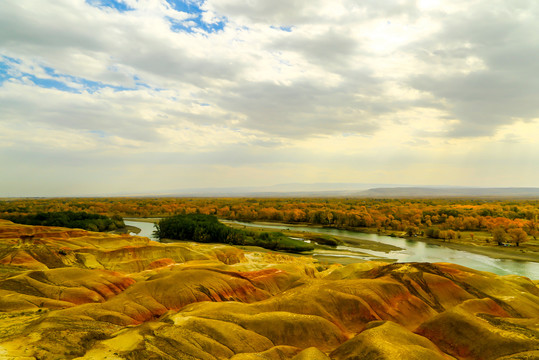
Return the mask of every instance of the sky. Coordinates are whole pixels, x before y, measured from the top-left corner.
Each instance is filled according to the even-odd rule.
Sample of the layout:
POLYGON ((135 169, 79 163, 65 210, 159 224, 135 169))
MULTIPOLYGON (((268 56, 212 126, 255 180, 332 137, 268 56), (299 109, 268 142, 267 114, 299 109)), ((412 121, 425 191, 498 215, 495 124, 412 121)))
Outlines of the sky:
POLYGON ((502 187, 539 187, 539 2, 535 0, 249 0, 1 0, 0 11, 0 196, 70 196, 94 194, 158 193, 177 189, 260 186, 288 183, 362 183, 502 187))

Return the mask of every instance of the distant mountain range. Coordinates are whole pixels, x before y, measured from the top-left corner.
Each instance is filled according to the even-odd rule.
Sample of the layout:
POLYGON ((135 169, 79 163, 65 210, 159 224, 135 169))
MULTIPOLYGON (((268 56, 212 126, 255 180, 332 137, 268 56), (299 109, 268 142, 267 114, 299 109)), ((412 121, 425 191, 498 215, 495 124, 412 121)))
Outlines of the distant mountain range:
POLYGON ((491 198, 539 198, 539 188, 483 188, 451 187, 438 188, 416 187, 383 187, 379 188, 373 188, 356 194, 362 197, 381 197, 385 198, 392 197, 466 197, 491 198))
POLYGON ((413 186, 390 184, 333 183, 313 183, 309 184, 292 183, 269 186, 249 187, 199 188, 171 190, 164 192, 141 194, 123 194, 121 195, 142 196, 199 197, 329 197, 341 197, 348 196, 352 197, 387 198, 438 198, 442 197, 487 198, 539 198, 539 187, 511 187, 503 188, 436 186, 413 186))

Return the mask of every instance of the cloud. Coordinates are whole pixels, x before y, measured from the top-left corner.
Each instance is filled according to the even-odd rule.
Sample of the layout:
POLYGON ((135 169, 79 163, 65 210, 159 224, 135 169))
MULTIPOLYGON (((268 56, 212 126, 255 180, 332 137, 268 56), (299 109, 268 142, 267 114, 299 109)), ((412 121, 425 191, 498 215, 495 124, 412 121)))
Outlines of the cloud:
POLYGON ((284 26, 289 26, 319 24, 338 24, 343 20, 347 22, 357 21, 361 22, 367 19, 405 15, 410 17, 418 13, 414 0, 400 0, 385 4, 375 0, 360 1, 346 0, 329 2, 322 0, 305 0, 289 1, 279 0, 275 1, 267 0, 256 0, 247 2, 236 0, 215 0, 205 2, 204 8, 215 13, 223 14, 230 19, 234 19, 243 24, 270 24, 284 26))
POLYGON ((510 124, 522 119, 529 121, 539 117, 539 109, 534 101, 539 95, 539 81, 536 76, 539 62, 539 26, 537 22, 538 4, 533 1, 510 2, 496 1, 486 8, 481 1, 460 11, 459 16, 451 16, 444 19, 440 30, 430 38, 413 44, 410 49, 424 66, 425 71, 410 77, 407 82, 411 87, 427 92, 444 101, 444 107, 452 118, 458 121, 447 136, 474 136, 491 135, 502 125, 510 124))
MULTIPOLYGON (((529 155, 538 149, 528 135, 537 133, 539 116, 538 43, 538 3, 532 0, 506 1, 399 0, 394 2, 342 0, 333 1, 141 0, 69 0, 24 2, 9 0, 0 1, 0 155, 9 153, 23 163, 32 163, 29 152, 48 154, 57 162, 87 152, 83 161, 109 169, 122 160, 134 167, 137 160, 152 159, 156 167, 174 174, 181 184, 197 177, 183 178, 181 174, 195 168, 207 175, 213 167, 224 179, 226 169, 254 169, 256 163, 288 169, 303 163, 315 181, 324 181, 323 168, 335 166, 332 178, 365 175, 364 182, 396 182, 377 179, 389 173, 392 166, 404 169, 398 177, 412 179, 419 169, 434 168, 454 154, 455 167, 471 158, 482 159, 510 144, 529 155), (404 177, 406 166, 414 170, 404 177), (344 171, 347 166, 359 172, 344 171)), ((259 173, 255 181, 282 182, 259 173)), ((246 173, 238 178, 245 182, 249 177, 246 173)), ((438 182, 445 182, 448 177, 440 175, 438 182)), ((521 164, 531 161, 525 154, 521 164)), ((451 181, 460 182, 455 174, 451 181)))

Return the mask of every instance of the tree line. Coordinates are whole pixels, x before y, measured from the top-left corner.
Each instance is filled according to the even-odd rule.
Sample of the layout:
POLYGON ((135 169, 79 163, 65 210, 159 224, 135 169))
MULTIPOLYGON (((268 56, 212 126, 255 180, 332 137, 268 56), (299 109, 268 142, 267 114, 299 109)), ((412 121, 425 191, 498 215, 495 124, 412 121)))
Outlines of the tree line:
POLYGON ((53 226, 84 229, 91 231, 111 231, 125 227, 122 217, 116 215, 111 218, 104 215, 94 214, 83 212, 62 211, 58 212, 40 212, 36 214, 19 214, 3 215, 2 218, 9 220, 15 223, 31 225, 53 226))
POLYGON ((458 237, 460 232, 489 232, 496 241, 506 242, 511 241, 518 244, 524 240, 524 235, 535 238, 539 233, 539 200, 491 200, 469 199, 372 199, 350 198, 158 198, 87 198, 43 199, 19 199, 0 201, 0 217, 16 214, 29 214, 38 212, 71 211, 82 211, 111 216, 116 215, 127 217, 166 217, 181 214, 199 214, 212 215, 225 219, 245 221, 271 221, 291 223, 305 223, 347 229, 370 229, 391 233, 406 234, 410 236, 419 235, 446 240, 458 237))
POLYGON ((183 214, 162 219, 155 225, 156 229, 154 233, 160 239, 167 239, 186 240, 207 243, 222 243, 234 245, 240 245, 257 246, 273 250, 278 250, 297 253, 301 252, 310 251, 314 249, 312 245, 299 240, 292 239, 279 232, 262 232, 258 233, 251 231, 231 228, 218 221, 217 217, 212 215, 196 214, 183 214))

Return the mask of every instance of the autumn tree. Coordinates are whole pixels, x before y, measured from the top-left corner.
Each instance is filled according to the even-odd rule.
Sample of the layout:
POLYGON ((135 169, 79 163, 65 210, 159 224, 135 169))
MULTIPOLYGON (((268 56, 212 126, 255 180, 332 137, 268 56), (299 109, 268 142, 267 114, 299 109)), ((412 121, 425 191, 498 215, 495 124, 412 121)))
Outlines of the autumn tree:
POLYGON ((495 242, 500 246, 506 241, 507 235, 506 231, 503 228, 499 227, 492 230, 492 235, 495 242))
POLYGON ((415 226, 409 226, 406 230, 406 232, 407 236, 411 236, 415 235, 419 233, 419 228, 415 226))
POLYGON ((535 218, 531 220, 527 221, 529 222, 525 225, 525 231, 531 236, 535 239, 537 239, 537 235, 539 234, 539 223, 537 220, 537 216, 535 216, 535 218))
POLYGON ((523 230, 519 228, 508 229, 510 230, 508 232, 512 242, 516 244, 516 246, 519 246, 519 244, 528 240, 528 236, 526 232, 523 230))

